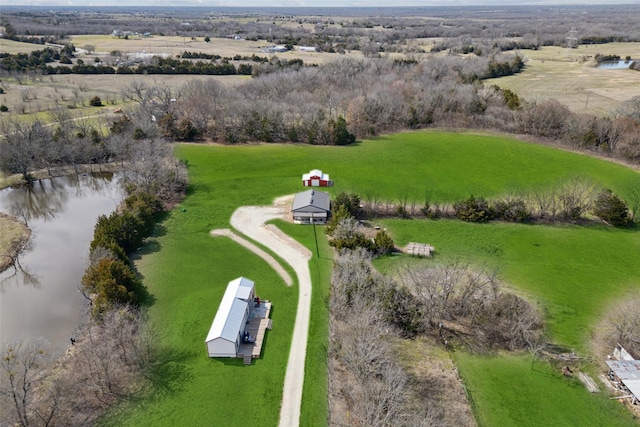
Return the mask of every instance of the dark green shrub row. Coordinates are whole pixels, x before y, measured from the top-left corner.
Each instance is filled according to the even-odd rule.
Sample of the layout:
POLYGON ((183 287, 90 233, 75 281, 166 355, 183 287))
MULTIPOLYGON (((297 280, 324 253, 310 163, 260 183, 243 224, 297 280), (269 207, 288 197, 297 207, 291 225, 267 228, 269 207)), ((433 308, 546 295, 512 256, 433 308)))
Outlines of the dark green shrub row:
POLYGON ((90 245, 90 250, 92 262, 82 278, 82 290, 91 296, 92 302, 92 315, 98 317, 105 312, 114 304, 125 304, 138 305, 146 300, 148 296, 146 289, 133 270, 127 254, 137 249, 143 243, 143 239, 152 233, 154 225, 163 211, 162 203, 157 197, 142 193, 135 193, 130 195, 123 201, 120 211, 113 212, 110 216, 103 215, 98 218, 94 231, 94 238, 90 245))

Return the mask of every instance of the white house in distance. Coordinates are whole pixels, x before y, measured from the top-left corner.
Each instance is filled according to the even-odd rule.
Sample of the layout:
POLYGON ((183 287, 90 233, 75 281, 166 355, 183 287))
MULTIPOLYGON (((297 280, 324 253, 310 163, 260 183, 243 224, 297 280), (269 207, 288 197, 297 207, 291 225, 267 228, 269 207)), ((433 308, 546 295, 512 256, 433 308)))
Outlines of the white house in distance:
POLYGON ((250 306, 253 302, 255 297, 254 285, 253 281, 243 277, 240 277, 231 281, 228 285, 205 341, 209 357, 237 357, 240 345, 243 341, 245 326, 249 317, 250 310, 250 306))
POLYGON ((292 206, 293 221, 297 224, 325 224, 330 214, 330 194, 320 191, 311 189, 295 195, 292 206))
POLYGON ((315 169, 307 173, 302 175, 302 182, 303 186, 308 187, 318 187, 333 186, 333 181, 329 179, 329 175, 324 173, 320 169, 315 169))

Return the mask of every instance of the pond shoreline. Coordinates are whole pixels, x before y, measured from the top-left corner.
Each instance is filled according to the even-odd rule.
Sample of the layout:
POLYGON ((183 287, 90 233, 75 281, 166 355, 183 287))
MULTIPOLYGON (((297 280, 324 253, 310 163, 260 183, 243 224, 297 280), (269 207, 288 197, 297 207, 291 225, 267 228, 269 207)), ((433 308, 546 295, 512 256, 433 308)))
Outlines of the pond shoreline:
POLYGON ((0 240, 0 273, 4 271, 13 265, 17 256, 20 252, 29 242, 31 234, 31 230, 21 221, 17 218, 6 213, 0 212, 0 230, 2 230, 2 234, 7 233, 12 237, 5 241, 4 239, 0 240))
MULTIPOLYGON (((17 228, 23 228, 19 236, 17 233, 12 233, 15 237, 6 241, 0 240, 0 274, 13 265, 16 257, 19 253, 28 243, 31 236, 31 230, 19 219, 15 216, 5 212, 0 212, 0 230, 14 230, 17 228)), ((44 169, 32 172, 31 175, 35 181, 73 175, 78 175, 88 173, 115 172, 119 172, 123 170, 123 165, 114 163, 107 163, 95 165, 82 165, 59 167, 48 170, 44 169)), ((0 176, 0 190, 15 186, 25 185, 26 184, 20 173, 8 176, 0 176)))

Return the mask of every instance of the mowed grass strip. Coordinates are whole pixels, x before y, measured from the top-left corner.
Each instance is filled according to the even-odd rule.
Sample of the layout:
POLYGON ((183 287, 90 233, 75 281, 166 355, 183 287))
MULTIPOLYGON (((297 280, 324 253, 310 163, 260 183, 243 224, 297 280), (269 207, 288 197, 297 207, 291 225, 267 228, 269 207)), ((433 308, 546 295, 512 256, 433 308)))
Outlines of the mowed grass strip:
MULTIPOLYGON (((214 420, 222 425, 250 424, 259 419, 266 425, 275 425, 279 412, 281 393, 297 301, 297 286, 288 289, 266 263, 228 239, 208 237, 210 229, 229 227, 229 218, 237 207, 245 205, 269 205, 275 197, 302 191, 301 175, 316 167, 330 174, 337 184, 329 192, 354 191, 365 197, 372 196, 389 200, 409 199, 423 204, 426 191, 433 200, 452 201, 473 195, 493 198, 509 191, 549 188, 566 179, 582 175, 615 190, 638 177, 636 173, 621 166, 583 156, 494 136, 423 132, 393 135, 347 147, 326 147, 285 145, 213 146, 186 144, 177 147, 177 155, 188 163, 191 182, 187 197, 158 228, 158 234, 145 248, 146 253, 136 264, 156 302, 150 309, 150 318, 161 326, 168 363, 157 374, 158 390, 151 398, 111 414, 104 423, 108 425, 197 425, 214 420), (274 330, 268 333, 263 359, 246 368, 238 361, 211 360, 206 356, 204 340, 228 281, 240 275, 256 280, 257 294, 274 302, 274 330)), ((314 308, 302 412, 303 421, 322 426, 327 415, 314 418, 314 414, 326 407, 326 318, 314 308)), ((452 236, 448 244, 462 256, 482 258, 474 246, 500 246, 504 255, 526 258, 526 251, 511 249, 507 236, 511 231, 538 227, 490 224, 484 229, 468 229, 452 236), (485 236, 476 230, 493 230, 485 236)), ((449 222, 399 221, 416 225, 419 234, 445 254, 448 245, 431 237, 449 222)), ((535 294, 537 284, 533 268, 521 270, 522 280, 514 275, 513 285, 535 294)), ((280 225, 314 252, 311 228, 280 225)), ((321 261, 313 281, 328 285, 330 260, 321 261)), ((420 240, 412 230, 405 235, 399 225, 389 224, 396 241, 420 240)), ((319 293, 313 295, 313 304, 326 304, 327 288, 317 287, 319 293)), ((331 252, 320 246, 320 255, 324 259, 331 252)), ((552 242, 555 228, 550 226, 547 238, 552 242)), ((529 236, 530 243, 539 243, 538 235, 529 236)), ((568 250, 566 262, 577 252, 568 250)))
POLYGON ((539 361, 533 361, 530 355, 511 355, 481 356, 458 352, 454 358, 466 385, 480 427, 499 427, 578 426, 605 426, 609 427, 638 426, 631 414, 615 400, 609 400, 607 395, 602 393, 590 394, 576 377, 566 378, 558 371, 539 361))

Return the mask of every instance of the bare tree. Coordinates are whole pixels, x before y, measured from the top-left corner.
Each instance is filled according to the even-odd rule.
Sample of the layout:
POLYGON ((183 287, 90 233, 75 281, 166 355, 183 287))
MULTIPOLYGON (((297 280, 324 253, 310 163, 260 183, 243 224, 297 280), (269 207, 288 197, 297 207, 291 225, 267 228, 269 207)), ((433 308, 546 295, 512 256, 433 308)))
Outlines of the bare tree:
POLYGON ((146 108, 148 103, 156 96, 157 89, 153 86, 147 85, 144 81, 140 80, 133 80, 130 84, 126 85, 121 91, 123 98, 137 103, 144 109, 146 108))
MULTIPOLYGON (((28 426, 41 424, 37 420, 36 410, 41 406, 40 396, 37 391, 47 379, 49 375, 48 371, 51 361, 49 354, 45 351, 45 343, 40 340, 28 342, 16 342, 8 345, 3 349, 0 364, 0 392, 3 402, 3 409, 2 414, 3 424, 11 425, 28 426)), ((52 414, 40 415, 47 420, 52 414)), ((56 410, 54 405, 52 412, 56 410)))
POLYGON ((575 178, 560 185, 557 193, 560 212, 564 219, 573 220, 577 220, 586 212, 590 209, 592 202, 594 189, 593 184, 584 178, 575 178))

